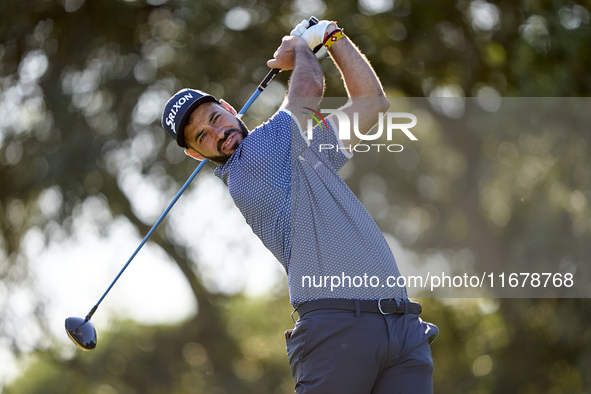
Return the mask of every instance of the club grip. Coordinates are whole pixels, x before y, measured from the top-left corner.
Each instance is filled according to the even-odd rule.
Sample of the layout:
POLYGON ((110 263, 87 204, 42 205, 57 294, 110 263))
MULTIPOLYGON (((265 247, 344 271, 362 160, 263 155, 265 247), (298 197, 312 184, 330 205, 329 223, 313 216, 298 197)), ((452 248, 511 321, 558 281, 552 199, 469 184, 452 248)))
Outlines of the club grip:
MULTIPOLYGON (((316 17, 312 16, 309 20, 309 26, 308 28, 318 24, 319 21, 318 20, 316 17)), ((315 54, 322 48, 323 44, 319 44, 313 49, 313 53, 315 54)))
MULTIPOLYGON (((262 92, 278 73, 279 73, 280 69, 271 69, 263 80, 258 87, 258 90, 262 92)), ((308 19, 309 24, 308 28, 315 25, 319 22, 317 18, 313 16, 312 16, 308 19)), ((313 51, 315 54, 322 46, 322 45, 318 45, 313 51)))

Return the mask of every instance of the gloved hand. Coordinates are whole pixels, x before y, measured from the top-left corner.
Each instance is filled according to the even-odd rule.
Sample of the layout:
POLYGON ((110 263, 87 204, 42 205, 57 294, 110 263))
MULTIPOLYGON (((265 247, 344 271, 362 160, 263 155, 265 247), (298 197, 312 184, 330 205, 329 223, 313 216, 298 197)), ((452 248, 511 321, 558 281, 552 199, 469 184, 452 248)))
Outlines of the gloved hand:
POLYGON ((303 38, 308 44, 309 48, 313 50, 317 46, 323 44, 326 35, 330 33, 336 29, 336 22, 324 20, 320 21, 315 25, 309 28, 308 29, 309 23, 307 20, 304 20, 299 24, 291 31, 290 35, 297 36, 303 38))

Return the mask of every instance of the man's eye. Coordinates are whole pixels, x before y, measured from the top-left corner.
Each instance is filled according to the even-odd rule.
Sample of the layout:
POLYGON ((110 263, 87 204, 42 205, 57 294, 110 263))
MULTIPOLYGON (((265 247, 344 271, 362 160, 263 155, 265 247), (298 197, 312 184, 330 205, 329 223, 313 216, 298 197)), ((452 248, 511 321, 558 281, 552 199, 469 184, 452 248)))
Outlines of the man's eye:
POLYGON ((202 141, 203 141, 205 137, 205 133, 202 133, 199 138, 200 143, 202 141))

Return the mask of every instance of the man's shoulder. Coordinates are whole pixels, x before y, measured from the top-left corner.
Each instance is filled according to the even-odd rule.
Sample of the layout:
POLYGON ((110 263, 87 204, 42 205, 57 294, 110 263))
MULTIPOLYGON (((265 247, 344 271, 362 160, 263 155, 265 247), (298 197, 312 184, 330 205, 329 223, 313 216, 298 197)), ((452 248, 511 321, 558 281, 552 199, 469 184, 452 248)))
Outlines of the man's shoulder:
POLYGON ((221 177, 224 172, 227 177, 227 171, 241 162, 246 158, 252 159, 250 152, 253 152, 253 149, 257 150, 261 146, 267 146, 268 140, 275 140, 279 130, 291 128, 292 124, 292 115, 289 110, 282 108, 276 112, 266 121, 252 130, 230 158, 226 164, 220 165, 216 168, 216 175, 221 177))
POLYGON ((268 144, 280 143, 280 141, 289 141, 285 137, 290 135, 291 131, 294 126, 292 115, 290 111, 282 108, 276 112, 267 120, 252 130, 242 143, 244 149, 249 151, 254 147, 264 147, 264 149, 274 149, 278 148, 268 144))
POLYGON ((291 112, 284 108, 282 108, 277 111, 266 121, 260 125, 255 128, 251 133, 251 134, 259 130, 271 127, 281 127, 285 125, 289 127, 291 124, 293 118, 291 112))

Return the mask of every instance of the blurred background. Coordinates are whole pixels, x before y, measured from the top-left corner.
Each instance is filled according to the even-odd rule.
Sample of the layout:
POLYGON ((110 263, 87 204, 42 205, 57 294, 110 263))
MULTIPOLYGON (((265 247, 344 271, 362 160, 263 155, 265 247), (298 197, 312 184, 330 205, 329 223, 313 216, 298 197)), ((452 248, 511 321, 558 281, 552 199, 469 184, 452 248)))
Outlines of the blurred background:
MULTIPOLYGON (((204 169, 105 300, 93 319, 98 331, 98 347, 90 353, 80 352, 68 339, 63 327, 65 317, 86 315, 196 166, 162 130, 158 121, 166 99, 182 87, 199 88, 241 107, 267 72, 266 63, 290 28, 310 15, 336 21, 371 60, 389 97, 469 97, 498 100, 507 97, 581 97, 574 102, 583 114, 589 106, 591 55, 590 3, 586 1, 454 1, 366 0, 331 2, 320 0, 273 1, 99 0, 3 0, 0 9, 0 393, 291 393, 293 389, 282 332, 293 326, 283 270, 246 225, 210 165, 204 169)), ((418 140, 398 155, 358 155, 343 170, 343 177, 376 219, 401 263, 464 266, 488 264, 504 270, 523 261, 552 272, 589 266, 591 251, 591 166, 589 122, 566 128, 544 115, 559 116, 551 111, 528 117, 531 127, 467 125, 462 113, 434 112, 418 140)), ((433 347, 435 393, 591 393, 591 301, 579 298, 423 298, 424 319, 437 324, 441 333, 433 347)), ((280 106, 289 76, 280 73, 243 118, 250 129, 266 119, 280 106)), ((331 59, 320 60, 327 78, 327 97, 346 94, 331 59)))

